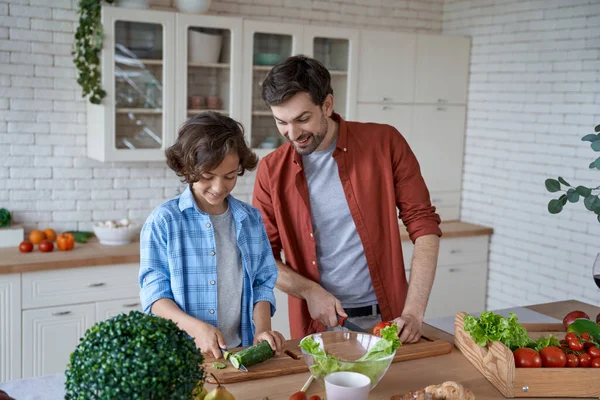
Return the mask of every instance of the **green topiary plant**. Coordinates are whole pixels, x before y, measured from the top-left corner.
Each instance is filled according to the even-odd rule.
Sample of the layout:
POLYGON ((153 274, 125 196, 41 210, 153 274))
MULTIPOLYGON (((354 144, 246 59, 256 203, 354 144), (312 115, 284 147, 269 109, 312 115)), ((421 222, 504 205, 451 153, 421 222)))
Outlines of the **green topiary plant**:
MULTIPOLYGON (((554 179, 546 179, 545 184, 547 190, 552 193, 561 191, 564 192, 559 198, 550 200, 548 206, 548 211, 552 214, 560 213, 567 202, 576 203, 583 197, 585 207, 590 211, 594 212, 597 216, 598 221, 600 222, 600 199, 596 191, 600 191, 600 186, 593 188, 589 188, 581 185, 575 187, 566 182, 562 177, 558 177, 558 180, 554 179), (563 190, 562 186, 566 187, 563 190)), ((581 140, 591 142, 591 147, 595 152, 600 152, 600 125, 596 125, 594 133, 583 136, 581 140)), ((595 161, 588 165, 590 169, 596 169, 600 170, 600 156, 595 161)))
POLYGON ((172 321, 132 310, 129 314, 121 314, 108 320, 97 323, 89 329, 70 357, 70 361, 66 371, 66 399, 80 400, 95 399, 145 399, 192 399, 202 387, 204 382, 203 357, 192 339, 172 321))
MULTIPOLYGON (((102 99, 106 96, 106 92, 101 88, 100 57, 100 53, 102 49, 103 33, 103 29, 101 21, 101 4, 102 0, 79 0, 79 23, 75 35, 74 48, 72 54, 74 57, 74 63, 78 71, 78 77, 77 81, 83 90, 83 97, 89 96, 89 101, 94 104, 100 104, 102 99)), ((103 0, 111 5, 116 0, 103 0)))
POLYGON ((0 208, 0 227, 8 227, 11 225, 12 221, 12 216, 10 212, 6 209, 4 208, 0 208))

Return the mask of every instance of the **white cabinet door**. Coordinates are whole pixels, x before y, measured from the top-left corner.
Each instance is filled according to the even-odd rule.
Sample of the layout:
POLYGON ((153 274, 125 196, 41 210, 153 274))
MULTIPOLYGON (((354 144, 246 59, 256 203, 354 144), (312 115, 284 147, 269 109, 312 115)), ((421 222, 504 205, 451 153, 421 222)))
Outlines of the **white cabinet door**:
POLYGON ((130 311, 142 311, 141 307, 140 298, 129 298, 120 300, 108 301, 97 302, 95 305, 96 309, 96 322, 103 321, 116 316, 122 313, 129 314, 130 311))
POLYGON ((365 102, 413 103, 414 95, 414 83, 416 35, 411 33, 401 33, 397 32, 361 30, 358 84, 358 102, 365 102))
POLYGON ((466 104, 470 49, 470 39, 466 37, 458 37, 422 34, 417 34, 416 58, 415 103, 435 103, 466 104))
POLYGON ((465 116, 466 111, 464 106, 415 105, 413 109, 413 133, 411 137, 411 144, 420 164, 422 174, 431 193, 441 192, 461 191, 463 164, 465 116))
POLYGON ((278 331, 287 339, 291 339, 290 332, 289 322, 288 301, 288 295, 275 287, 274 291, 276 300, 276 312, 272 319, 272 329, 278 331))
POLYGON ((412 119, 412 105, 385 104, 359 103, 357 107, 357 120, 361 122, 371 122, 391 125, 395 127, 404 137, 411 146, 412 119))
POLYGON ((21 357, 20 353, 21 347, 21 274, 9 274, 7 275, 0 275, 0 382, 4 382, 21 378, 21 357))
POLYGON ((95 308, 94 304, 75 305, 28 310, 22 312, 23 326, 22 365, 23 378, 34 377, 64 372, 68 363, 70 355, 86 332, 95 322, 95 308))

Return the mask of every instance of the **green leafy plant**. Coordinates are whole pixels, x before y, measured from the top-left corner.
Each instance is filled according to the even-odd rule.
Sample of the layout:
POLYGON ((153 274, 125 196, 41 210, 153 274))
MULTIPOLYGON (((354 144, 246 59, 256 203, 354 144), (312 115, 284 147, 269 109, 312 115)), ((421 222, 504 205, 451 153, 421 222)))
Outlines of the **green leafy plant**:
POLYGON ((10 212, 6 209, 4 208, 0 208, 0 227, 8 227, 11 225, 12 221, 12 216, 10 212))
MULTIPOLYGON (((598 221, 600 222, 600 199, 598 195, 600 190, 600 186, 589 188, 585 186, 573 186, 561 177, 557 179, 546 179, 545 184, 547 190, 552 193, 559 192, 564 192, 558 199, 553 199, 548 202, 548 211, 552 214, 557 214, 562 211, 567 202, 576 203, 582 198, 584 198, 584 206, 590 211, 594 212, 597 216, 598 221)), ((596 125, 594 133, 583 136, 581 140, 591 142, 590 145, 595 152, 600 152, 600 125, 596 125)), ((596 160, 589 164, 589 168, 600 170, 600 156, 596 160)))
POLYGON ((85 335, 72 354, 66 372, 66 399, 80 400, 95 399, 191 399, 202 389, 204 380, 203 357, 192 339, 172 321, 132 310, 129 314, 121 314, 108 320, 97 323, 86 331, 85 335))
MULTIPOLYGON (((100 104, 106 93, 101 86, 100 59, 100 53, 102 49, 103 35, 103 29, 101 21, 101 6, 102 0, 80 0, 78 13, 79 15, 79 23, 75 35, 74 48, 72 52, 74 63, 78 71, 78 77, 77 82, 82 87, 83 93, 83 97, 89 96, 89 101, 94 104, 100 104)), ((112 4, 116 0, 103 0, 107 3, 112 4)))
POLYGON ((528 346, 532 341, 526 330, 518 321, 516 314, 512 312, 509 313, 510 317, 504 317, 491 311, 481 313, 479 318, 470 315, 464 316, 464 330, 469 333, 475 343, 480 346, 486 346, 488 341, 500 341, 507 347, 513 351, 518 348, 528 346))

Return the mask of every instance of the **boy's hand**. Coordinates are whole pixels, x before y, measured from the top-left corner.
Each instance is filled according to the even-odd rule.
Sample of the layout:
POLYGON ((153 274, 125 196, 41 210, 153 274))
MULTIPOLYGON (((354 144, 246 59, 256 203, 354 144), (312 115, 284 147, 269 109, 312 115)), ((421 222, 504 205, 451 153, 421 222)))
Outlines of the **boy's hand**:
POLYGON ((285 339, 283 335, 276 331, 264 331, 257 334, 254 339, 254 345, 262 341, 267 341, 270 345, 272 349, 275 353, 275 355, 280 355, 284 348, 284 343, 285 339))
POLYGON ((221 349, 227 349, 222 333, 217 328, 210 324, 198 320, 193 329, 190 333, 194 338, 196 345, 204 355, 213 356, 216 360, 222 357, 221 349))

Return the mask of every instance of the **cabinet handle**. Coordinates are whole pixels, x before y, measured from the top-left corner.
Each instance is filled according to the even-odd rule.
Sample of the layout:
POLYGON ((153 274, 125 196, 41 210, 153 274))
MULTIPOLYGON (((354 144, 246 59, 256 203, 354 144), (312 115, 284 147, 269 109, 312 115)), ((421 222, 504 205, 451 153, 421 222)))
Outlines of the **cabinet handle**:
POLYGON ((87 287, 100 287, 105 285, 105 283, 103 282, 97 282, 95 283, 91 283, 87 284, 87 287))
POLYGON ((56 316, 60 316, 67 315, 71 313, 71 311, 62 311, 58 312, 52 312, 52 315, 56 316))
POLYGON ((446 111, 447 109, 447 107, 437 107, 437 110, 440 111, 446 111))
POLYGON ((385 105, 380 108, 383 110, 387 110, 391 109, 391 107, 386 105, 385 105))
POLYGON ((123 304, 123 307, 128 308, 139 306, 139 303, 137 302, 135 303, 123 304))
POLYGON ((452 249, 450 252, 450 254, 457 254, 462 253, 462 250, 458 249, 452 249))
POLYGON ((458 268, 449 268, 449 272, 451 273, 458 272, 461 270, 458 268))
POLYGON ((446 103, 449 101, 446 99, 438 99, 438 103, 446 103))
POLYGON ((382 102, 390 102, 392 99, 388 97, 382 97, 382 102))

